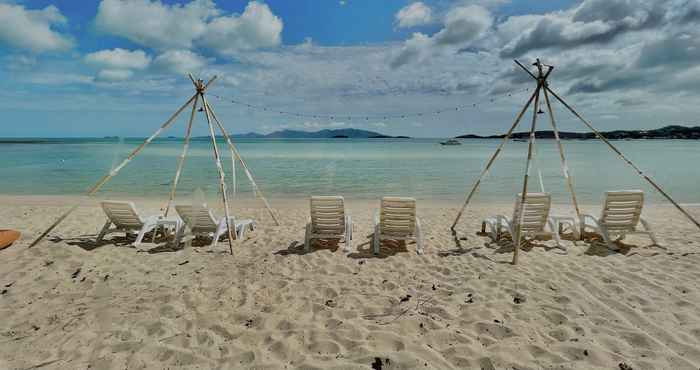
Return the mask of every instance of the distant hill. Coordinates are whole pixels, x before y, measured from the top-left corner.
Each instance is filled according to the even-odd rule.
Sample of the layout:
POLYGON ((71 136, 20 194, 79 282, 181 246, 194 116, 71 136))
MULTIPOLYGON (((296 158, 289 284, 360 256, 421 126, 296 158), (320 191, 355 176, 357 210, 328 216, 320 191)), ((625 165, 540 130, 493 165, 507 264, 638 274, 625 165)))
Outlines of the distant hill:
MULTIPOLYGON (((683 139, 700 140, 700 126, 690 127, 676 125, 672 125, 661 128, 652 130, 620 130, 601 132, 607 139, 615 140, 636 139, 683 139)), ((560 131, 559 135, 561 139, 574 140, 588 140, 597 138, 594 133, 588 132, 581 133, 560 131)), ((494 139, 506 137, 504 134, 487 136, 482 136, 470 134, 457 136, 456 138, 469 139, 494 139)), ((536 137, 543 139, 554 139, 554 131, 549 131, 536 131, 536 137)), ((519 132, 511 134, 513 139, 525 139, 529 138, 529 132, 519 132)))
MULTIPOLYGON (((242 138, 246 139, 255 138, 282 138, 305 139, 344 138, 394 138, 394 137, 382 134, 377 132, 351 128, 345 129, 325 129, 318 131, 284 130, 276 131, 269 134, 261 134, 252 132, 244 134, 236 134, 232 136, 235 138, 242 138)), ((403 136, 395 138, 408 138, 403 136)))

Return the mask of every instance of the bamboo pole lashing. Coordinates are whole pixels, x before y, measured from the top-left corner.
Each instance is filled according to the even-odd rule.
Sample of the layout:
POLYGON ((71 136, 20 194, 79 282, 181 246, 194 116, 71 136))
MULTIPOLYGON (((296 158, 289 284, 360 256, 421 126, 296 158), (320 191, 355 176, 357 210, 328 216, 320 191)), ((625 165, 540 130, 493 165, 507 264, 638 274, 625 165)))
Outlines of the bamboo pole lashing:
POLYGON ((464 212, 480 185, 483 179, 489 172, 492 165, 502 150, 505 145, 511 137, 513 132, 520 122, 524 114, 527 110, 535 97, 535 93, 533 93, 528 100, 517 116, 515 120, 494 153, 491 157, 473 185, 471 190, 467 196, 451 227, 451 231, 455 232, 456 227, 464 212))
POLYGON ((637 174, 650 184, 663 196, 671 203, 685 216, 700 229, 700 223, 686 210, 682 207, 668 194, 620 151, 606 138, 586 120, 574 109, 553 91, 547 86, 544 88, 550 93, 575 116, 585 125, 602 141, 612 150, 625 162, 637 172, 637 174))
POLYGON ((244 172, 251 183, 254 193, 260 197, 264 204, 268 212, 277 226, 281 226, 270 205, 257 184, 249 168, 233 143, 223 124, 219 121, 216 114, 208 103, 205 103, 214 121, 217 125, 225 138, 229 147, 234 153, 236 157, 243 167, 244 172))
POLYGON ((200 92, 200 94, 204 107, 205 114, 208 125, 212 143, 216 165, 219 176, 219 181, 220 189, 224 205, 228 237, 228 242, 231 255, 233 255, 233 240, 234 230, 232 230, 228 200, 226 192, 225 175, 221 162, 220 152, 219 152, 213 125, 211 121, 209 108, 204 94, 200 92))
POLYGON ((167 217, 172 203, 174 199, 182 170, 185 162, 186 157, 188 152, 192 129, 194 119, 199 98, 198 94, 194 101, 194 102, 188 124, 186 130, 182 152, 178 161, 175 177, 174 177, 169 197, 164 213, 164 217, 167 217))
MULTIPOLYGON (((129 154, 127 158, 100 179, 86 194, 88 197, 93 195, 106 183, 112 178, 127 164, 147 145, 154 139, 162 133, 166 128, 170 126, 183 110, 193 102, 197 95, 196 93, 174 113, 171 116, 167 121, 160 126, 157 130, 135 149, 129 154)), ((63 214, 28 246, 29 249, 35 246, 40 242, 56 227, 61 223, 83 203, 79 202, 63 214)))

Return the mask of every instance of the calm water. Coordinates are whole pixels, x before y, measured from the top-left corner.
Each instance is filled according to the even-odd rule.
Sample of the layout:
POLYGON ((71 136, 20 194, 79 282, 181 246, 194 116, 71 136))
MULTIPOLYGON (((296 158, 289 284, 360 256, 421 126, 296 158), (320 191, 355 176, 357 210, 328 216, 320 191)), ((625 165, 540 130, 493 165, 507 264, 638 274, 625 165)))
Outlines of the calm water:
MULTIPOLYGON (((384 195, 409 195, 424 199, 458 200, 463 197, 500 141, 496 140, 465 140, 464 145, 447 147, 439 145, 439 140, 425 139, 397 140, 337 140, 238 140, 238 147, 265 193, 272 198, 306 197, 311 194, 341 194, 349 198, 371 199, 384 195)), ((141 140, 131 139, 116 141, 80 139, 40 144, 0 144, 0 194, 45 195, 80 194, 123 159, 141 140)), ((700 144, 694 141, 622 141, 614 143, 673 196, 683 203, 700 203, 700 144)), ((649 193, 651 202, 661 200, 641 179, 603 144, 596 141, 565 141, 564 145, 580 202, 598 203, 602 192, 609 189, 641 188, 649 193)), ((176 139, 153 142, 97 195, 126 195, 166 198, 181 149, 181 142, 176 139)), ((510 200, 521 187, 527 143, 511 141, 500 156, 474 201, 510 200)), ((194 141, 191 147, 178 190, 179 197, 189 197, 199 187, 207 194, 216 194, 219 185, 209 141, 194 141)), ((559 156, 554 140, 538 140, 536 168, 541 172, 545 189, 553 194, 557 201, 566 202, 568 195, 559 164, 559 156)), ((252 197, 249 185, 238 165, 238 197, 252 197)), ((538 171, 533 171, 530 191, 539 191, 538 171)), ((222 142, 220 147, 226 159, 225 170, 230 171, 228 151, 222 142)))

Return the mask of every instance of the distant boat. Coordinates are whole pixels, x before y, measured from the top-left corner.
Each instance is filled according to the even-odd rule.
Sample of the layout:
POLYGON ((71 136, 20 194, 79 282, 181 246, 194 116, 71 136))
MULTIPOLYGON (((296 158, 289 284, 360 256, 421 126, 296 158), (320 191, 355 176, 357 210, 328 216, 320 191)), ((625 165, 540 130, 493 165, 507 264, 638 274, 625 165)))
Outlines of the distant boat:
POLYGON ((461 145, 463 144, 459 141, 455 139, 449 139, 449 140, 442 142, 440 142, 441 145, 450 146, 461 145))

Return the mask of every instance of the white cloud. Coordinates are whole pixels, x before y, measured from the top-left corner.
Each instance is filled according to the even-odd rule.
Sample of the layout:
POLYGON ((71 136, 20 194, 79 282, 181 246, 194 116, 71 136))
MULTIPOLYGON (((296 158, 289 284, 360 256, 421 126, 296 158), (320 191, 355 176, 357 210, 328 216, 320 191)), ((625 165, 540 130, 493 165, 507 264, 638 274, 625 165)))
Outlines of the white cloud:
POLYGON ((240 51, 277 46, 281 43, 281 32, 284 24, 279 17, 275 16, 267 5, 252 0, 246 7, 244 11, 240 16, 234 15, 214 18, 207 26, 207 30, 201 39, 201 45, 223 54, 235 54, 240 51))
POLYGON ((179 4, 167 5, 158 0, 102 0, 99 6, 95 22, 98 29, 106 33, 124 37, 141 45, 162 49, 171 48, 191 48, 193 41, 205 33, 207 20, 219 14, 212 0, 195 0, 183 5, 179 4))
POLYGON ((144 46, 162 50, 179 49, 189 49, 200 46, 208 48, 220 54, 229 55, 242 51, 260 48, 278 46, 281 42, 282 20, 272 13, 268 5, 255 1, 249 2, 242 14, 223 15, 212 0, 194 0, 188 3, 168 5, 158 0, 101 0, 95 22, 98 29, 103 32, 123 37, 144 46))
POLYGON ((74 73, 35 73, 37 74, 32 74, 27 77, 27 81, 33 84, 46 85, 57 85, 80 84, 92 84, 94 81, 94 77, 86 75, 74 73))
MULTIPOLYGON (((501 55, 505 57, 515 57, 520 56, 532 50, 540 50, 550 48, 573 48, 583 45, 608 43, 628 32, 654 28, 665 22, 663 20, 672 14, 669 9, 683 6, 680 1, 676 1, 676 6, 671 6, 672 1, 661 2, 646 0, 584 0, 577 6, 569 10, 553 12, 541 15, 512 16, 497 28, 499 32, 503 29, 510 36, 506 44, 501 51, 501 55), (666 3, 664 7, 661 3, 666 3)), ((675 14, 681 18, 688 14, 675 14)), ((689 9, 689 2, 685 7, 689 9)))
POLYGON ((398 28, 409 28, 429 24, 432 20, 432 9, 422 2, 415 2, 401 9, 396 13, 395 18, 398 28))
POLYGON ((197 73, 207 65, 207 60, 203 57, 195 53, 188 50, 169 50, 157 56, 153 63, 156 68, 166 71, 179 74, 197 73))
POLYGON ((0 3, 0 41, 13 47, 20 49, 26 49, 36 53, 54 51, 64 51, 73 47, 73 42, 70 37, 56 31, 52 27, 66 24, 67 20, 56 7, 52 5, 40 10, 30 10, 21 5, 17 5, 0 3))
POLYGON ((414 33, 411 38, 405 42, 401 50, 394 54, 390 62, 392 68, 397 68, 409 63, 424 60, 427 56, 449 52, 455 52, 462 48, 470 46, 475 41, 483 37, 491 26, 493 21, 491 14, 486 8, 478 5, 469 5, 452 8, 447 12, 442 29, 431 37, 421 33, 414 33))
POLYGON ((133 71, 129 70, 121 69, 106 69, 100 71, 97 76, 97 81, 105 81, 109 82, 116 81, 123 81, 128 79, 133 76, 133 71))
POLYGON ((443 29, 437 33, 434 37, 436 44, 441 45, 452 45, 465 46, 470 42, 484 35, 485 31, 489 29, 493 21, 490 12, 482 6, 474 5, 452 8, 446 15, 443 29))
POLYGON ((88 54, 85 57, 85 61, 90 64, 101 67, 116 69, 136 69, 141 70, 147 68, 151 61, 151 57, 146 54, 143 50, 134 50, 132 51, 119 48, 117 48, 110 50, 103 50, 88 54))

